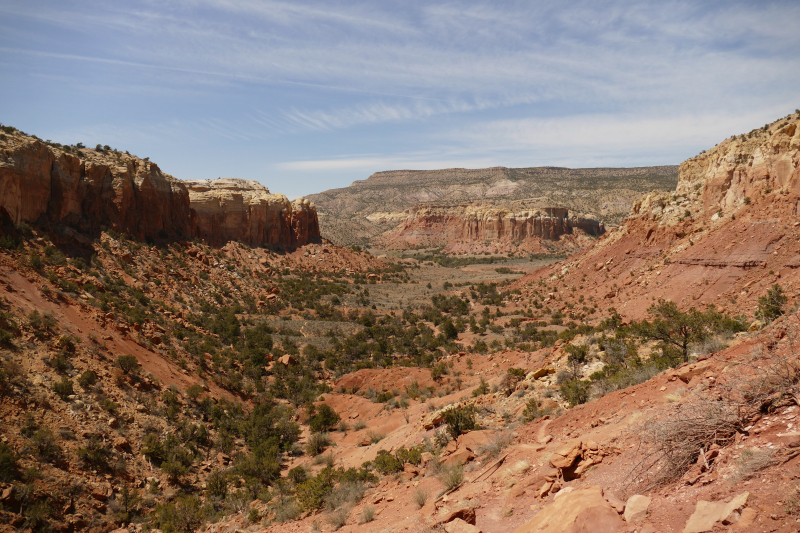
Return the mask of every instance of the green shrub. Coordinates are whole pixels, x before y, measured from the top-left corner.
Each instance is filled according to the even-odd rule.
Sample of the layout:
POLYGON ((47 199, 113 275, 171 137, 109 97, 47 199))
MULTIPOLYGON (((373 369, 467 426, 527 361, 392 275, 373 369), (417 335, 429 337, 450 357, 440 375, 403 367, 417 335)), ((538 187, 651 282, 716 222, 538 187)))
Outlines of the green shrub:
POLYGON ((544 415, 540 409, 539 401, 534 396, 527 401, 526 406, 522 414, 523 419, 527 422, 532 421, 544 415))
POLYGON ((340 417, 333 408, 326 404, 323 404, 318 407, 316 412, 309 421, 309 425, 312 432, 318 433, 327 431, 340 422, 340 417))
POLYGON ((46 460, 53 460, 60 454, 61 449, 56 442, 56 436, 50 428, 45 427, 38 430, 31 438, 30 444, 33 452, 38 458, 46 460))
POLYGON ((61 381, 53 384, 53 389, 56 394, 63 400, 67 400, 69 396, 74 394, 74 389, 73 382, 64 376, 61 381))
POLYGON ((310 511, 319 509, 325 504, 325 499, 334 486, 333 470, 329 468, 325 468, 316 476, 309 479, 297 486, 296 493, 299 505, 303 510, 310 511))
POLYGON ((192 495, 182 494, 176 498, 174 502, 166 503, 157 506, 152 514, 152 523, 156 528, 161 529, 163 533, 190 533, 198 530, 204 520, 204 515, 201 502, 197 497, 192 495))
POLYGON ((443 412, 443 418, 447 427, 447 431, 453 439, 457 439, 462 433, 474 430, 479 428, 476 419, 476 409, 474 405, 470 405, 463 407, 455 407, 448 409, 443 412))
POLYGON ((77 451, 77 457, 91 467, 101 468, 107 466, 107 461, 110 454, 109 450, 104 446, 102 442, 92 436, 84 447, 80 447, 77 451))
POLYGON ((225 474, 217 470, 215 470, 208 478, 206 482, 206 493, 207 497, 218 500, 224 500, 228 493, 228 480, 225 474))
POLYGON ((589 382, 576 379, 569 379, 560 384, 560 392, 565 401, 569 403, 570 407, 585 403, 589 400, 590 388, 590 384, 589 382))
POLYGON ((755 316, 766 323, 770 323, 785 313, 785 306, 788 300, 781 286, 775 284, 767 291, 766 295, 758 298, 758 305, 755 316))
POLYGON ((456 463, 450 466, 442 466, 437 477, 444 485, 447 491, 453 490, 463 482, 464 474, 463 465, 456 463))
POLYGON ((92 370, 87 370, 77 379, 78 383, 82 388, 87 389, 92 386, 97 382, 98 378, 96 374, 92 370))
POLYGON ((476 397, 487 394, 489 392, 490 388, 487 382, 481 377, 480 385, 473 390, 472 395, 474 397, 476 397))
POLYGON ((6 483, 19 479, 21 474, 17 460, 17 455, 12 447, 4 442, 0 442, 0 482, 6 483))
POLYGON ((395 473, 403 470, 403 462, 386 450, 379 450, 376 457, 372 462, 372 465, 377 472, 384 475, 395 473))
POLYGON ((194 401, 198 398, 200 394, 204 391, 203 387, 197 384, 194 384, 187 388, 186 393, 189 398, 194 401))
POLYGON ((137 358, 133 355, 120 355, 116 360, 116 366, 122 370, 126 374, 134 373, 138 370, 139 364, 137 358))

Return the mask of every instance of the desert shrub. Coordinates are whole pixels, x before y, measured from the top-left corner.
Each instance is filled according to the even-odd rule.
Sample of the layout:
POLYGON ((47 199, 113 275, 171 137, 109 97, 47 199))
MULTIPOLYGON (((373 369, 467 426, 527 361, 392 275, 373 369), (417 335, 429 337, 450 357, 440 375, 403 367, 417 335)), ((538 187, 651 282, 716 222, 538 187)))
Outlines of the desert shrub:
POLYGON ((327 521, 331 526, 333 531, 336 531, 346 524, 348 517, 350 509, 349 507, 342 507, 329 513, 327 517, 327 521))
POLYGON ((297 501, 293 498, 281 496, 270 507, 274 515, 273 520, 277 523, 281 523, 297 519, 302 512, 297 501))
POLYGON ((126 483, 125 483, 110 504, 111 509, 115 519, 122 523, 130 523, 135 516, 139 513, 141 507, 142 499, 137 488, 132 488, 126 483))
POLYGON ((449 491, 454 489, 463 483, 464 474, 463 465, 456 463, 450 466, 442 466, 437 476, 437 477, 444 485, 446 490, 449 491))
POLYGON ((775 450, 769 449, 758 449, 748 448, 743 450, 739 458, 735 461, 736 469, 731 479, 732 484, 749 479, 753 477, 763 470, 778 463, 777 459, 775 456, 775 450))
POLYGON ((139 369, 139 364, 137 358, 133 355, 122 355, 116 358, 116 366, 121 369, 123 373, 128 374, 134 373, 139 369))
POLYGON ((297 486, 296 491, 297 500, 302 510, 312 511, 319 509, 324 505, 326 497, 334 485, 334 479, 333 470, 329 468, 325 468, 316 476, 309 479, 297 486))
POLYGON ((403 469, 403 462, 386 450, 379 450, 376 457, 372 462, 374 469, 381 474, 386 475, 398 472, 403 469))
POLYGON ((82 388, 87 389, 92 386, 96 383, 98 378, 96 374, 92 370, 87 370, 77 379, 78 383, 82 388))
POLYGON ((90 466, 98 468, 106 467, 110 452, 101 441, 93 437, 88 440, 86 444, 78 449, 76 453, 79 459, 90 466))
POLYGON ((40 314, 37 310, 33 310, 27 317, 28 326, 33 330, 34 335, 41 339, 52 335, 55 333, 57 326, 57 322, 50 310, 40 314))
POLYGON ((530 422, 544 415, 540 408, 540 403, 536 397, 532 397, 526 402, 526 406, 522 414, 523 420, 530 422))
POLYGON ((370 430, 367 435, 373 445, 379 442, 384 438, 385 438, 385 434, 384 434, 370 430))
POLYGON ((358 504, 364 497, 366 490, 366 485, 360 481, 349 481, 341 483, 332 491, 326 496, 325 501, 326 508, 331 511, 345 507, 349 507, 358 504))
POLYGON ((175 499, 175 501, 158 505, 153 512, 151 520, 152 525, 159 529, 164 533, 190 533, 197 530, 204 521, 204 515, 201 502, 199 498, 193 495, 182 494, 175 499))
POLYGON ((340 422, 340 417, 333 408, 326 404, 321 404, 316 410, 316 412, 309 421, 309 425, 312 432, 317 433, 327 431, 340 422))
POLYGON ((293 484, 297 485, 303 482, 307 479, 307 473, 305 468, 301 465, 289 470, 287 477, 293 484))
POLYGON ((489 393, 490 388, 487 382, 481 377, 479 386, 474 389, 471 396, 475 397, 489 393))
POLYGON ((360 420, 356 422, 355 422, 353 426, 353 430, 356 431, 362 430, 366 427, 366 423, 364 421, 360 420))
POLYGON ((313 433, 309 438, 306 447, 306 452, 312 456, 316 456, 322 453, 330 444, 330 440, 327 433, 313 433))
POLYGON ((58 445, 56 436, 50 428, 44 427, 35 432, 31 438, 30 443, 31 452, 39 458, 45 460, 51 461, 58 457, 62 449, 58 445))
POLYGON ((224 473, 216 469, 208 478, 206 482, 206 493, 208 497, 218 500, 224 500, 228 493, 228 478, 224 473))
POLYGON ((645 490, 665 485, 680 478, 697 460, 702 450, 707 450, 714 444, 724 447, 733 442, 734 436, 743 429, 746 418, 741 403, 722 400, 699 400, 679 405, 661 417, 648 420, 636 432, 640 440, 641 461, 636 464, 629 477, 645 490))
POLYGON ((67 400, 69 396, 74 394, 74 386, 72 381, 65 377, 62 380, 53 384, 53 391, 63 400, 67 400))
POLYGON ((567 379, 560 384, 559 390, 564 400, 568 402, 571 407, 585 403, 589 400, 591 382, 589 382, 577 379, 567 379))
POLYGON ((420 487, 419 486, 412 495, 412 500, 418 508, 422 508, 426 503, 428 499, 429 495, 427 491, 420 487))
POLYGON ((480 447, 479 452, 481 454, 486 454, 490 457, 497 457, 503 450, 509 446, 513 438, 511 433, 507 432, 498 432, 486 444, 480 447))
POLYGON ((0 393, 4 393, 11 389, 12 385, 18 382, 19 378, 23 376, 23 369, 19 364, 12 360, 4 360, 0 359, 0 393))
POLYGON ((186 393, 189 398, 193 401, 197 399, 204 390, 203 387, 197 384, 194 384, 187 388, 186 393))
POLYGON ((521 368, 512 368, 507 368, 507 372, 503 378, 500 385, 500 389, 506 396, 510 396, 515 391, 517 384, 525 378, 525 371, 521 368))
POLYGON ((12 447, 4 442, 0 442, 0 482, 6 483, 18 479, 21 474, 19 468, 17 455, 12 447))
POLYGON ((756 317, 768 324, 785 313, 785 306, 788 300, 781 286, 774 284, 767 292, 764 296, 759 297, 758 302, 758 306, 756 312, 756 317))
POLYGON ((461 407, 455 407, 448 409, 443 412, 443 418, 447 428, 447 431, 453 439, 458 438, 462 433, 474 430, 479 428, 476 419, 476 408, 472 405, 461 407))
POLYGON ((368 505, 362 509, 362 513, 361 517, 359 521, 360 524, 368 523, 373 521, 376 513, 375 507, 368 505))

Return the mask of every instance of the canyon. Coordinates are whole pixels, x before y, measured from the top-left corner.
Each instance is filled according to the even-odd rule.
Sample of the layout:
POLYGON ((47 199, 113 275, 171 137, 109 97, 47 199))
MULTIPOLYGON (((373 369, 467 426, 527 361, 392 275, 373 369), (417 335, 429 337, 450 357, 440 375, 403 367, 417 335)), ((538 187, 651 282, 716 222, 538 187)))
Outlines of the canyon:
MULTIPOLYGON (((469 204, 476 211, 480 205, 488 212, 523 210, 533 208, 566 208, 571 213, 590 213, 582 217, 597 220, 591 224, 617 225, 628 213, 632 205, 641 195, 655 190, 664 191, 673 189, 677 181, 678 166, 658 166, 654 167, 577 169, 553 167, 520 168, 452 169, 421 171, 406 170, 378 172, 345 188, 334 189, 308 196, 317 205, 323 224, 323 236, 336 244, 392 249, 407 249, 422 245, 411 235, 407 241, 399 225, 414 225, 416 212, 434 209, 442 216, 453 220, 454 227, 447 231, 461 233, 458 227, 464 223, 460 218, 469 204)), ((492 237, 487 249, 513 249, 514 234, 492 237)), ((478 250, 485 234, 467 235, 478 250)), ((532 243, 549 238, 531 238, 528 248, 535 248, 532 243)), ((573 245, 564 249, 575 252, 578 248, 573 245)), ((538 247, 542 248, 549 243, 538 242, 538 247)))
POLYGON ((138 533, 150 529, 166 532, 293 531, 475 533, 795 531, 800 512, 800 361, 796 346, 800 323, 800 111, 748 132, 735 135, 681 164, 670 187, 649 187, 653 170, 634 170, 491 169, 490 198, 449 194, 443 201, 426 194, 389 201, 400 175, 423 193, 432 175, 485 183, 485 171, 382 172, 352 187, 375 194, 334 193, 291 202, 256 183, 242 180, 180 181, 128 154, 51 146, 24 134, 4 132, 0 177, 0 530, 138 533), (515 192, 512 173, 581 179, 585 186, 621 179, 645 183, 623 216, 596 209, 601 194, 570 204, 515 192), (432 247, 454 254, 503 254, 496 262, 454 264, 389 254, 375 255, 325 240, 333 199, 341 202, 344 224, 371 224, 359 241, 399 248, 432 247), (706 328, 687 341, 685 355, 652 336, 661 327, 678 338, 677 324, 688 317, 706 328), (548 243, 571 245, 572 256, 554 257, 548 243))

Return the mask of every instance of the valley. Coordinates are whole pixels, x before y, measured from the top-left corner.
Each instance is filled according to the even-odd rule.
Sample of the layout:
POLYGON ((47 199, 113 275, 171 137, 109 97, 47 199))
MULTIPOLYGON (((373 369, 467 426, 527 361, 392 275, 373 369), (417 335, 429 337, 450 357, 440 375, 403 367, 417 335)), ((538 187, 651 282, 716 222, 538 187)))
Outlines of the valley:
POLYGON ((0 147, 0 530, 139 533, 302 531, 461 533, 795 531, 800 511, 800 364, 796 347, 800 282, 800 117, 800 111, 727 140, 676 167, 625 169, 493 169, 379 173, 350 187, 293 201, 246 180, 183 181, 163 173, 156 164, 116 150, 56 145, 4 126, 0 147))

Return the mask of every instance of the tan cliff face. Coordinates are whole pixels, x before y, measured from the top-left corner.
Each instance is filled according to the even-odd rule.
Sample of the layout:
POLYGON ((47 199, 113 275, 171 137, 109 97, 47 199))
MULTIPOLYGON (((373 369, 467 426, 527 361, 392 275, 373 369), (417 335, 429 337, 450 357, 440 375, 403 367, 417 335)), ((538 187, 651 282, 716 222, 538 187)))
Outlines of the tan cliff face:
POLYGON ((603 308, 614 307, 626 318, 640 317, 651 304, 661 298, 674 301, 682 308, 703 308, 708 304, 753 318, 759 298, 774 284, 779 284, 792 301, 800 296, 800 130, 800 113, 795 113, 749 133, 732 137, 682 164, 677 189, 671 193, 650 193, 636 202, 629 217, 616 229, 607 233, 587 250, 519 281, 520 288, 542 279, 564 279, 568 283, 588 287, 587 297, 603 308))
POLYGON ((48 144, 18 132, 0 138, 0 209, 14 223, 46 220, 91 232, 104 226, 139 239, 154 238, 203 238, 216 245, 221 245, 230 240, 238 240, 253 246, 269 244, 296 246, 319 240, 321 234, 314 204, 302 198, 291 202, 282 194, 270 194, 267 188, 254 181, 227 179, 203 181, 182 181, 162 172, 156 164, 122 152, 81 149, 79 156, 76 149, 48 144))
MULTIPOLYGON (((521 204, 512 205, 474 203, 454 205, 423 205, 407 210, 397 228, 384 234, 383 243, 389 248, 404 248, 422 246, 440 246, 446 248, 454 243, 512 243, 523 244, 529 241, 556 240, 565 235, 570 235, 577 229, 589 235, 598 236, 605 232, 604 224, 591 216, 570 214, 568 209, 559 207, 532 207, 521 204)), ((398 220, 393 214, 382 214, 384 218, 398 220)))
POLYGON ((199 236, 210 243, 219 244, 232 240, 239 240, 250 245, 275 244, 293 246, 319 239, 319 226, 314 206, 307 200, 301 198, 292 203, 283 194, 271 194, 269 190, 258 182, 232 178, 223 178, 216 180, 192 180, 184 182, 189 190, 190 204, 197 214, 199 236))

